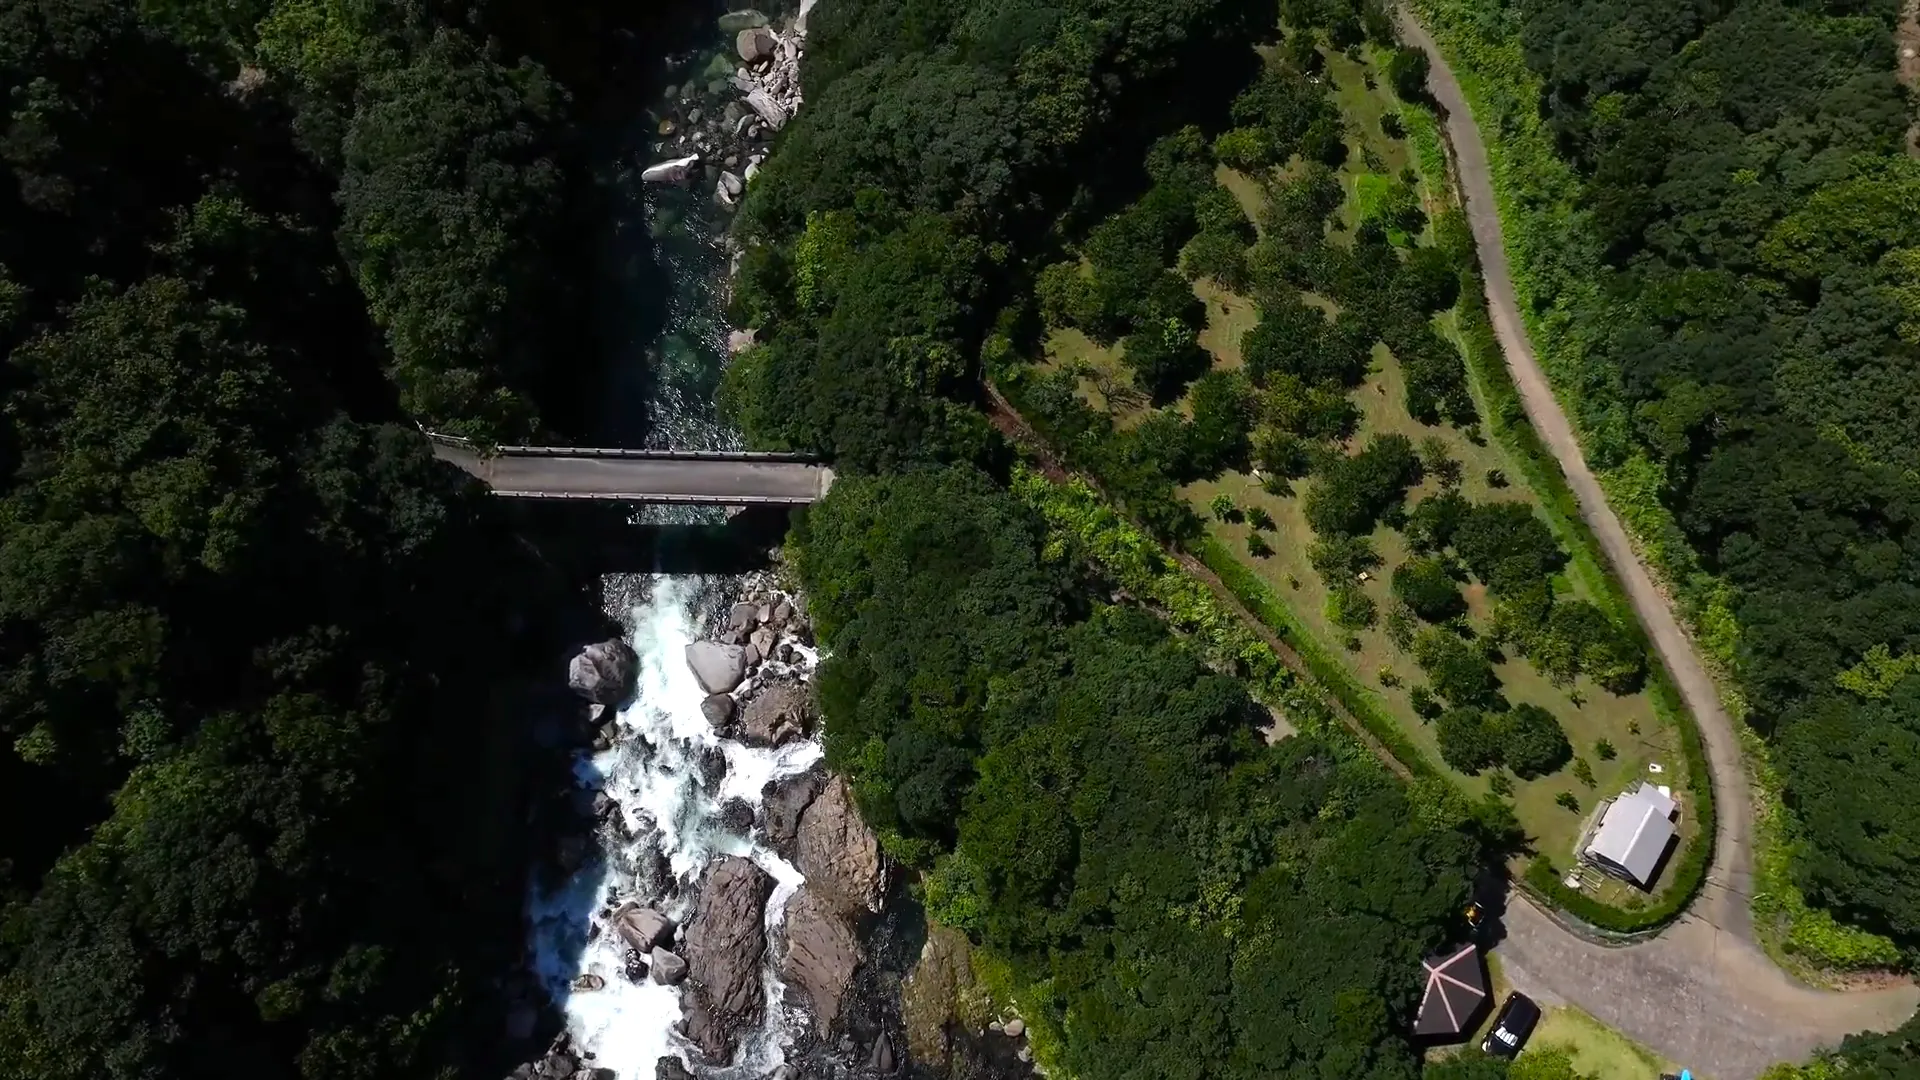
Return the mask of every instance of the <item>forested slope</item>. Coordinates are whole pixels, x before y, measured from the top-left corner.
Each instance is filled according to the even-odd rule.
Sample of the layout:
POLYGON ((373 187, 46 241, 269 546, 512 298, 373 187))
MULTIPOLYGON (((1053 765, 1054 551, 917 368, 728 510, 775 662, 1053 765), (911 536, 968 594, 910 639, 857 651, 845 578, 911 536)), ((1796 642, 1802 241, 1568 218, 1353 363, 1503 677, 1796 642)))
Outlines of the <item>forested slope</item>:
MULTIPOLYGON (((1192 121, 1225 129, 1232 97, 1257 71, 1251 41, 1271 35, 1272 9, 1239 0, 1095 0, 1050 6, 839 0, 814 11, 807 66, 808 105, 748 190, 740 230, 746 244, 737 312, 761 337, 729 370, 725 401, 757 446, 824 452, 843 470, 831 496, 808 512, 790 544, 829 655, 819 674, 829 763, 853 777, 862 808, 893 854, 923 870, 929 911, 1010 963, 1037 1043, 1071 1076, 1155 1079, 1286 1074, 1411 1076, 1422 1067, 1407 1034, 1421 953, 1453 938, 1483 841, 1457 800, 1415 800, 1365 753, 1303 734, 1270 746, 1258 734, 1270 721, 1239 680, 1203 665, 1196 649, 1092 572, 1088 537, 1052 527, 1007 487, 1008 452, 981 415, 981 371, 1037 340, 1034 271, 1058 256, 1063 239, 1147 189, 1147 149, 1192 121)), ((1154 165, 1191 170, 1179 137, 1154 165)))
POLYGON ((1756 727, 1776 742, 1788 799, 1805 827, 1796 876, 1813 901, 1910 944, 1920 939, 1920 863, 1911 858, 1920 794, 1901 767, 1916 739, 1912 653, 1920 641, 1920 558, 1912 530, 1920 479, 1914 454, 1916 216, 1920 168, 1901 153, 1910 107, 1894 76, 1894 2, 1833 5, 1756 0, 1732 4, 1449 0, 1423 5, 1464 53, 1454 59, 1502 90, 1493 107, 1512 138, 1498 148, 1523 297, 1531 303, 1544 354, 1616 499, 1681 586, 1709 641, 1731 665, 1756 727), (1500 64, 1516 44, 1540 90, 1538 105, 1506 96, 1517 84, 1500 64))
POLYGON ((539 779, 496 696, 565 595, 528 565, 497 506, 475 485, 435 462, 409 419, 496 435, 533 430, 531 330, 517 301, 539 299, 562 180, 563 92, 532 63, 504 61, 482 46, 488 30, 401 5, 4 0, 0 11, 0 345, 0 741, 0 1078, 319 1077, 435 1076, 492 1050, 485 981, 512 961, 531 843, 523 792, 539 779))

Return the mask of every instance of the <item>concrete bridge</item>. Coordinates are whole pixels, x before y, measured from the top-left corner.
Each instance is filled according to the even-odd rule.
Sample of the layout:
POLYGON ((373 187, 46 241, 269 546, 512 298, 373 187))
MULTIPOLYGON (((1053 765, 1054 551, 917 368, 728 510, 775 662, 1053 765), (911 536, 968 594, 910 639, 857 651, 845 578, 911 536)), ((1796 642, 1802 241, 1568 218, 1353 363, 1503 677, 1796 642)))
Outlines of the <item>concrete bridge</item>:
POLYGON ((735 506, 810 504, 824 496, 832 484, 833 470, 804 455, 748 452, 660 451, 563 447, 505 446, 483 449, 463 439, 426 431, 438 457, 457 466, 491 486, 495 495, 513 498, 589 500, 735 506))

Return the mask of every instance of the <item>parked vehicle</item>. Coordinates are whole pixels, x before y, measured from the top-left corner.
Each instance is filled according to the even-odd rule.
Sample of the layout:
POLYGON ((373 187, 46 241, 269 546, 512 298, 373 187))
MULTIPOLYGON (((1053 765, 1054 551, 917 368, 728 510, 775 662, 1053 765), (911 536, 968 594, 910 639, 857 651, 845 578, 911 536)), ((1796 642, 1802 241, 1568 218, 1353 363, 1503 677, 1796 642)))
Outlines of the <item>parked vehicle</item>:
POLYGON ((1512 992, 1497 1015, 1493 1026, 1481 1045, 1482 1052, 1512 1059, 1523 1049, 1541 1017, 1541 1011, 1537 1004, 1524 994, 1512 992))

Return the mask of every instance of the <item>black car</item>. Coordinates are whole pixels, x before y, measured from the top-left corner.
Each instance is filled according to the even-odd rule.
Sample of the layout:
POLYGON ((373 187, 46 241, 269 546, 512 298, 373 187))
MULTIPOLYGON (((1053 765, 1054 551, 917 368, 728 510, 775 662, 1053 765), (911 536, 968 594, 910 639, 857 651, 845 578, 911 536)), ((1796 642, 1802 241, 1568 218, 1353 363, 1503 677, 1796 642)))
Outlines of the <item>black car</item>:
POLYGON ((1522 1050, 1533 1032, 1541 1016, 1541 1011, 1535 1002, 1523 994, 1515 992, 1510 994, 1497 1016, 1494 1025, 1480 1046, 1483 1052, 1512 1059, 1522 1050))

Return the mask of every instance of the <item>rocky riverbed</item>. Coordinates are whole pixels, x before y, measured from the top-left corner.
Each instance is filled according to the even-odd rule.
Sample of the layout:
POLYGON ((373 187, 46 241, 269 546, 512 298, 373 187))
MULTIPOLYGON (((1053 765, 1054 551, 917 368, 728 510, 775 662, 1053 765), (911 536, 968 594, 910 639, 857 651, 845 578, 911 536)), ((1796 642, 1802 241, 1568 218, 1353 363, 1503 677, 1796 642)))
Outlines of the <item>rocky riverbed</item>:
POLYGON ((774 135, 782 129, 802 104, 798 69, 804 48, 806 16, 812 5, 808 1, 797 16, 778 25, 755 9, 729 13, 719 20, 720 30, 731 38, 732 51, 720 53, 684 84, 668 87, 657 125, 660 159, 646 166, 641 178, 648 183, 709 185, 718 206, 730 210, 737 206, 749 182, 765 159, 774 135))

